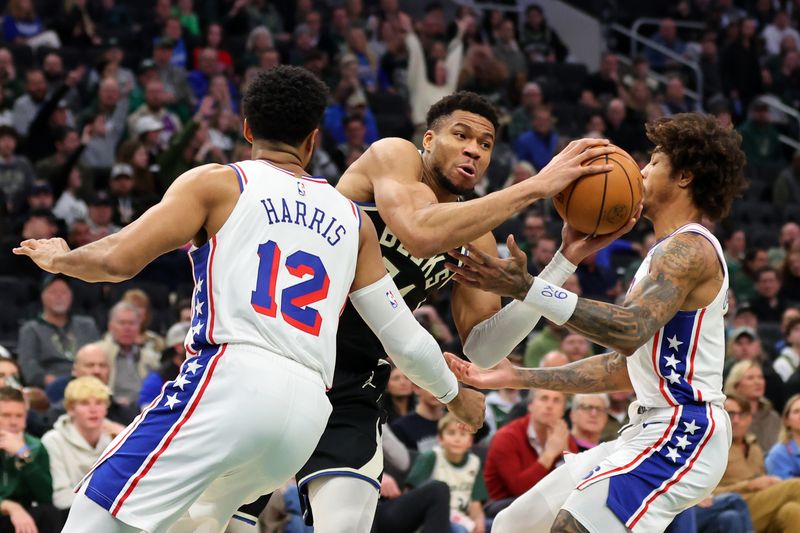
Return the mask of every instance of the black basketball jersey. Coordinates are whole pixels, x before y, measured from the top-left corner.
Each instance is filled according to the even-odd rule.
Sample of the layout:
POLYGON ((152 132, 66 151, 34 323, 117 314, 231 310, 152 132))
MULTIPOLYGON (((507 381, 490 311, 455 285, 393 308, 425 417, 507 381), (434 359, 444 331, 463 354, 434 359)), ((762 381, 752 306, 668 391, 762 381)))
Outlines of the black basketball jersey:
MULTIPOLYGON (((392 232, 382 219, 374 203, 360 203, 361 211, 370 217, 376 229, 385 266, 410 309, 414 310, 423 304, 429 295, 446 284, 452 276, 451 272, 444 267, 445 262, 455 262, 448 254, 438 254, 428 259, 420 259, 412 256, 392 232)), ((348 300, 340 319, 337 341, 336 369, 334 379, 335 388, 339 374, 346 374, 368 372, 374 369, 379 358, 387 357, 380 342, 354 309, 348 300)))

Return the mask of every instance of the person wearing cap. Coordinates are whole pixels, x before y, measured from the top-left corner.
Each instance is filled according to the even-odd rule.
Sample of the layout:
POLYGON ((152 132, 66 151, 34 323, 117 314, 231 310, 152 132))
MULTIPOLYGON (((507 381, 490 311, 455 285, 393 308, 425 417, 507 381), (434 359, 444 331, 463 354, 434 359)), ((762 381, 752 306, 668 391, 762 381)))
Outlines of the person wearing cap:
POLYGON ((89 225, 92 241, 98 240, 108 235, 118 232, 121 228, 112 222, 113 212, 113 200, 109 193, 104 190, 99 190, 87 201, 88 207, 89 225))
POLYGON ((776 372, 770 362, 770 358, 765 352, 756 329, 748 326, 740 326, 734 328, 728 336, 728 344, 722 378, 726 378, 737 363, 743 361, 754 361, 759 364, 764 379, 767 385, 765 394, 772 403, 778 409, 782 408, 786 398, 787 389, 782 378, 776 372))
MULTIPOLYGON (((145 89, 145 102, 128 117, 127 122, 129 132, 140 139, 143 132, 139 120, 144 117, 150 117, 158 121, 164 131, 159 137, 161 145, 166 144, 172 135, 181 130, 182 122, 177 116, 166 108, 168 101, 171 97, 166 90, 164 82, 159 79, 154 79, 148 83, 145 89)), ((147 130, 152 132, 152 127, 147 130)))
POLYGON ((0 189, 5 197, 6 209, 9 213, 17 212, 21 202, 24 198, 24 192, 30 187, 36 176, 30 162, 25 156, 17 155, 18 134, 12 126, 0 126, 0 189))
POLYGON ((158 369, 151 372, 144 379, 139 394, 138 404, 140 408, 146 407, 160 392, 164 383, 175 379, 179 375, 181 365, 186 357, 186 351, 184 345, 184 341, 191 326, 190 322, 179 322, 172 325, 167 332, 165 340, 166 347, 162 354, 162 364, 158 369))
POLYGON ((144 58, 138 65, 136 71, 136 79, 133 88, 128 95, 129 109, 134 110, 138 109, 141 105, 145 103, 145 89, 150 82, 159 79, 157 66, 152 58, 144 58))
POLYGON ((87 316, 71 314, 72 298, 72 291, 65 276, 55 275, 48 275, 43 283, 41 293, 42 313, 36 318, 26 322, 20 327, 18 347, 18 360, 27 384, 42 387, 52 382, 59 376, 70 375, 72 362, 78 349, 85 344, 99 339, 99 331, 93 319, 87 316))
POLYGON ((188 48, 180 34, 181 30, 179 20, 170 18, 165 25, 165 34, 154 41, 153 59, 158 70, 159 77, 164 84, 169 94, 169 104, 177 111, 179 105, 181 117, 186 117, 195 103, 193 95, 186 79, 187 73, 186 67, 187 53, 188 48), (176 31, 179 33, 178 37, 169 34, 176 31))
POLYGON ((137 197, 133 193, 134 188, 133 169, 130 164, 122 163, 118 163, 113 166, 110 174, 109 189, 113 204, 112 209, 113 210, 112 219, 113 223, 121 227, 123 227, 141 215, 146 209, 150 205, 154 204, 157 200, 153 199, 149 202, 142 198, 137 197))
POLYGON ((92 376, 84 376, 72 380, 66 387, 64 398, 64 405, 66 412, 57 419, 53 428, 42 437, 41 442, 48 454, 53 493, 53 503, 56 508, 64 510, 70 508, 75 497, 74 487, 92 466, 112 440, 112 436, 105 425, 110 399, 110 390, 102 381, 92 376))
POLYGON ((750 109, 749 118, 739 126, 738 130, 742 137, 742 149, 747 156, 748 164, 758 167, 773 164, 784 160, 782 146, 778 138, 779 132, 772 122, 768 103, 765 99, 759 98, 754 101, 750 109))

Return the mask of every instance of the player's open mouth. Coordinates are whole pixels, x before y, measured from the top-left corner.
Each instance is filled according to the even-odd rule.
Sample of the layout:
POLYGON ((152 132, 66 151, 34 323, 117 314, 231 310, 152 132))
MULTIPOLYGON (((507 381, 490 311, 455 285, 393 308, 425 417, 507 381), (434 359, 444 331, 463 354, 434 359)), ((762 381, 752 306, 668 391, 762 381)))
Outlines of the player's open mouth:
POLYGON ((460 172, 468 178, 474 178, 476 173, 474 165, 468 164, 463 164, 456 167, 460 172))

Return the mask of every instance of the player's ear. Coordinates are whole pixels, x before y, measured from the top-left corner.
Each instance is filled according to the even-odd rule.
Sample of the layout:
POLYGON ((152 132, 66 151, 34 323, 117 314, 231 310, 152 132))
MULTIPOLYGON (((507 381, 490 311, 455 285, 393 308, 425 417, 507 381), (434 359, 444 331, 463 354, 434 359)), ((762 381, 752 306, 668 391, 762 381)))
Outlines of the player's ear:
POLYGON ((243 136, 248 143, 253 144, 253 137, 252 132, 250 128, 250 126, 246 118, 245 118, 243 122, 243 136))
POLYGON ((435 133, 432 129, 428 129, 424 134, 422 140, 422 144, 423 150, 427 152, 431 150, 433 139, 435 133))
POLYGON ((680 188, 685 188, 690 185, 694 178, 693 173, 689 171, 682 171, 679 177, 678 184, 680 188))

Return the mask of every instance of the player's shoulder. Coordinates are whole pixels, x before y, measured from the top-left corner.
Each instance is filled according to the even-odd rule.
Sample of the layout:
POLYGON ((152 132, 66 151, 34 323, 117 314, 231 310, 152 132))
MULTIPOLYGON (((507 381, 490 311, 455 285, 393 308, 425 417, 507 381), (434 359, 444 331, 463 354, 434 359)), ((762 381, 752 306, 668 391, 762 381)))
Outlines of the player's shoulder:
POLYGON ((665 273, 698 279, 716 273, 719 260, 717 250, 708 237, 701 233, 690 231, 683 231, 665 238, 655 249, 652 256, 651 269, 656 269, 665 273))
POLYGON ((421 165, 421 160, 418 148, 411 142, 406 139, 391 137, 378 140, 371 145, 363 157, 365 163, 370 164, 379 165, 385 168, 390 168, 400 171, 407 169, 418 179, 418 169, 421 165))

